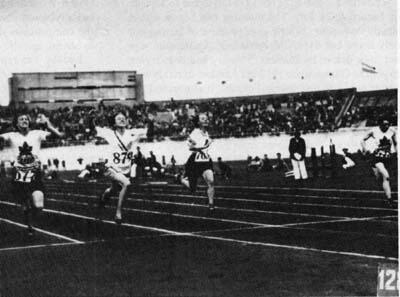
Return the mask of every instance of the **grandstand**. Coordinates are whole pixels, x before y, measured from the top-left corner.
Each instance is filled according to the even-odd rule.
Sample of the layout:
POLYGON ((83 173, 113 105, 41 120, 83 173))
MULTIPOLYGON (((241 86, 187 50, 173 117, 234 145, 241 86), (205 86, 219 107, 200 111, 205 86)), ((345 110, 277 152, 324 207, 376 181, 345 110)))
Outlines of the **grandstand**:
POLYGON ((382 90, 358 92, 351 106, 343 113, 342 126, 343 127, 360 124, 367 126, 376 126, 380 117, 385 117, 393 126, 397 126, 397 98, 398 94, 397 89, 388 89, 386 90, 382 90))
POLYGON ((95 108, 97 120, 106 127, 110 116, 115 109, 123 109, 129 116, 129 127, 141 127, 150 122, 152 127, 149 133, 150 139, 162 140, 166 138, 174 140, 183 140, 191 129, 191 116, 200 115, 208 118, 208 131, 213 138, 241 137, 253 137, 265 134, 278 135, 282 133, 291 133, 295 127, 305 133, 311 133, 319 131, 333 131, 341 127, 355 127, 376 125, 378 117, 384 116, 389 119, 392 125, 397 125, 397 89, 357 92, 355 88, 349 89, 330 90, 297 93, 221 98, 211 98, 196 100, 145 102, 131 106, 127 106, 116 100, 116 105, 110 105, 103 102, 92 104, 70 104, 63 108, 54 109, 53 103, 49 103, 39 106, 22 105, 15 104, 5 108, 0 108, 0 132, 4 132, 10 129, 14 112, 28 108, 34 124, 38 115, 42 113, 47 115, 65 135, 67 139, 53 143, 50 139, 44 146, 79 144, 95 140, 93 131, 90 126, 91 117, 88 113, 95 108))
POLYGON ((100 100, 104 104, 120 104, 128 106, 144 103, 143 76, 135 71, 97 71, 95 72, 60 72, 38 73, 13 73, 11 78, 9 78, 10 100, 10 105, 17 108, 23 107, 32 108, 42 108, 49 110, 77 105, 83 106, 92 105, 97 105, 100 100))

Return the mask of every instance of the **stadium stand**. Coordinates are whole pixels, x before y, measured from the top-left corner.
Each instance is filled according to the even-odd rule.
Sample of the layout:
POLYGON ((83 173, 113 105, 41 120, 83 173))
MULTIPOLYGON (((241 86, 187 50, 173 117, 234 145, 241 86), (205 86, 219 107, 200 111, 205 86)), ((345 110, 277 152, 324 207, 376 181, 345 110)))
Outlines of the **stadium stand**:
POLYGON ((371 126, 376 125, 378 119, 383 116, 389 119, 392 124, 396 125, 397 113, 397 89, 365 92, 358 92, 354 89, 345 89, 289 94, 241 97, 203 100, 165 101, 147 103, 130 107, 119 105, 107 106, 100 102, 97 107, 79 105, 51 110, 36 108, 29 110, 22 108, 0 107, 0 134, 12 129, 13 114, 27 111, 31 117, 33 126, 40 128, 36 121, 40 114, 44 114, 66 135, 65 139, 51 139, 43 144, 44 147, 67 145, 77 145, 92 141, 101 144, 102 140, 96 139, 91 123, 94 117, 103 126, 109 126, 111 116, 118 110, 123 110, 129 117, 129 127, 139 127, 149 126, 147 140, 162 140, 168 137, 173 140, 180 140, 185 139, 192 127, 191 119, 195 114, 205 118, 208 122, 208 131, 213 138, 258 136, 264 133, 275 135, 282 133, 292 133, 294 128, 300 129, 305 133, 312 133, 318 131, 333 131, 339 127, 364 126, 371 126))
POLYGON ((349 127, 354 125, 375 126, 377 125, 379 118, 385 117, 393 126, 397 126, 397 89, 392 89, 390 90, 383 90, 363 92, 358 92, 356 97, 352 105, 342 119, 341 127, 349 127))

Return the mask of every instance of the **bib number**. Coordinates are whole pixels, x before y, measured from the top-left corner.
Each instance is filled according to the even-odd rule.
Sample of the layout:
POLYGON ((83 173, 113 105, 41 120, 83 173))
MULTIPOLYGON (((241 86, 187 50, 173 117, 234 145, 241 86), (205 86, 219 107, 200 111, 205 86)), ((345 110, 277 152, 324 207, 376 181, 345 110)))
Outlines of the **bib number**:
POLYGON ((120 152, 116 152, 114 153, 113 154, 113 160, 114 164, 125 164, 125 162, 129 162, 130 163, 133 157, 133 152, 126 152, 118 153, 120 152))
POLYGON ((16 174, 15 181, 20 182, 28 183, 32 182, 35 176, 35 173, 31 170, 24 171, 20 170, 18 170, 16 174))

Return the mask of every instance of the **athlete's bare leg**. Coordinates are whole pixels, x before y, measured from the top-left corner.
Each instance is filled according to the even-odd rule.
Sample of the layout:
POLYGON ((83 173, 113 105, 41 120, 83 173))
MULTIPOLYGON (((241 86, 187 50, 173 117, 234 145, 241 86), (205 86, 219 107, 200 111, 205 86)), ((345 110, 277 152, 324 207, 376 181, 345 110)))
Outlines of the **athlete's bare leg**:
POLYGON ((391 200, 391 194, 390 179, 389 174, 387 170, 382 162, 380 162, 375 164, 375 168, 373 168, 374 172, 376 176, 382 178, 382 187, 384 192, 387 199, 391 200))
POLYGON ((215 188, 214 187, 214 174, 212 170, 210 169, 203 171, 203 178, 207 185, 207 194, 209 202, 210 209, 213 209, 214 205, 215 188))
POLYGON ((111 187, 107 188, 102 195, 100 201, 100 206, 104 206, 105 202, 114 194, 117 192, 118 185, 121 186, 121 190, 119 192, 118 196, 118 200, 115 217, 116 224, 120 224, 122 220, 122 206, 126 195, 127 189, 130 184, 129 179, 123 174, 112 169, 109 169, 105 175, 111 179, 112 183, 111 187))
POLYGON ((31 197, 31 201, 30 201, 24 205, 24 218, 27 225, 29 234, 33 234, 33 230, 32 223, 35 219, 39 211, 43 209, 44 195, 42 191, 37 190, 33 192, 31 197))
POLYGON ((116 211, 115 219, 117 223, 120 223, 122 219, 122 205, 124 201, 126 195, 127 189, 130 184, 129 180, 121 183, 120 182, 122 189, 121 187, 121 191, 119 193, 118 201, 116 211))

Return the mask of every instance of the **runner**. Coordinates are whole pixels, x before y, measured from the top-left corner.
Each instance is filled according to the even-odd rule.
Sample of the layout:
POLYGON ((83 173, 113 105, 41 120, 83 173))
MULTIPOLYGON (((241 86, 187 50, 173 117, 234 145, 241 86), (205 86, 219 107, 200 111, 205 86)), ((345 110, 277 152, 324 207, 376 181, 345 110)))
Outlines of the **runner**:
POLYGON ((178 175, 178 181, 186 187, 193 193, 196 191, 198 178, 202 176, 207 185, 207 193, 209 204, 209 209, 214 211, 214 195, 215 197, 213 165, 211 158, 207 151, 212 141, 211 140, 204 126, 205 122, 196 117, 193 121, 195 126, 195 128, 188 137, 189 150, 192 152, 185 165, 185 174, 183 178, 178 175))
POLYGON ((52 134, 61 137, 63 136, 50 122, 44 115, 38 115, 38 123, 44 125, 48 131, 40 130, 30 130, 30 117, 26 114, 20 114, 15 119, 15 127, 16 131, 5 133, 0 135, 1 138, 10 143, 12 154, 10 160, 13 165, 12 190, 13 195, 16 200, 21 202, 24 214, 24 219, 27 225, 29 235, 33 234, 34 230, 32 226, 32 222, 35 218, 37 214, 44 207, 44 185, 43 185, 39 159, 37 156, 40 150, 40 146, 42 141, 52 134))
POLYGON ((115 216, 115 222, 120 225, 122 221, 122 205, 126 195, 127 189, 130 184, 130 175, 132 163, 134 158, 134 154, 132 150, 136 144, 143 135, 146 135, 147 129, 127 129, 127 116, 122 112, 117 112, 113 118, 113 129, 96 126, 95 128, 98 137, 104 138, 109 143, 109 148, 106 153, 106 159, 105 163, 104 176, 110 178, 112 183, 110 187, 106 189, 100 197, 99 206, 103 208, 112 195, 116 194, 119 190, 118 201, 115 216))
POLYGON ((375 128, 368 132, 361 142, 363 154, 367 152, 366 146, 366 142, 369 138, 373 138, 375 142, 375 148, 372 154, 371 165, 374 173, 378 181, 382 178, 382 187, 386 197, 386 200, 390 206, 395 207, 396 204, 393 200, 391 194, 390 178, 389 173, 387 169, 387 164, 390 158, 392 145, 395 151, 397 151, 396 131, 390 127, 389 122, 383 118, 380 122, 379 127, 375 128))

